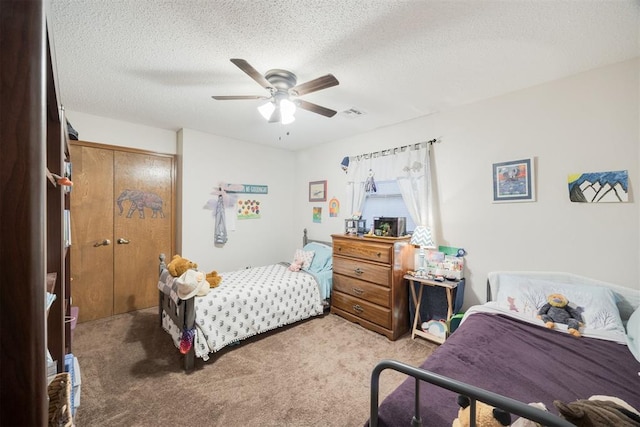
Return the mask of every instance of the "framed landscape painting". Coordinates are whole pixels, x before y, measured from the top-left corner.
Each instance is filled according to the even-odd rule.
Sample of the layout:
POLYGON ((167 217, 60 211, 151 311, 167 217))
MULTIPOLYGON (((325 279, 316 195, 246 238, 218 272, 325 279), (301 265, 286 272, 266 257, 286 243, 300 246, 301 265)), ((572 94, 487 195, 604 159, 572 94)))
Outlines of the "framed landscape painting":
POLYGON ((526 159, 502 162, 493 164, 493 203, 510 202, 528 202, 535 201, 535 183, 534 158, 528 158, 526 159))

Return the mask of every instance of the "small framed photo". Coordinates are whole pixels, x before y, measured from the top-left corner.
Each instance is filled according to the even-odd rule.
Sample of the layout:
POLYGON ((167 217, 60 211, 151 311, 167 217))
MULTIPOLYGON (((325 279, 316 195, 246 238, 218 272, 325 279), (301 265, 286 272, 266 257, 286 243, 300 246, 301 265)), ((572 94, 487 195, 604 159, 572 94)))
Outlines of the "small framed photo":
POLYGON ((493 163, 493 203, 508 202, 528 202, 535 201, 535 181, 534 158, 526 158, 528 159, 517 160, 498 163, 493 163))
POLYGON ((326 193, 327 189, 327 181, 325 180, 323 181, 319 181, 309 182, 309 202, 327 201, 326 193))

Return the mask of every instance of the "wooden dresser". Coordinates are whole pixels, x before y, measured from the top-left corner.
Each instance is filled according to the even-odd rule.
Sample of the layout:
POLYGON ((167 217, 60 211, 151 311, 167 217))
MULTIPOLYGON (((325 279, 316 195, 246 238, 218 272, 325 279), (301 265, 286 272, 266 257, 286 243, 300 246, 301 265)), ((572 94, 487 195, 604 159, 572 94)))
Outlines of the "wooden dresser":
POLYGON ((331 300, 331 313, 339 315, 366 328, 384 335, 393 341, 409 331, 408 290, 402 276, 413 267, 413 247, 409 242, 409 238, 360 237, 344 235, 332 235, 333 245, 333 286, 331 300))

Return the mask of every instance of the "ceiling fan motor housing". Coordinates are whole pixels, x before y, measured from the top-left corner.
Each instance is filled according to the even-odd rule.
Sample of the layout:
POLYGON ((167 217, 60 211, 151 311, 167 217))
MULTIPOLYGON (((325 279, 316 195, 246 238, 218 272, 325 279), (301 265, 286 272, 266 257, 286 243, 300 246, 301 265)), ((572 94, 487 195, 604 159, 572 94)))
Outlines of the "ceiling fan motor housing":
POLYGON ((282 90, 287 91, 297 85, 297 78, 295 74, 289 71, 281 69, 271 69, 265 73, 266 80, 270 82, 274 87, 274 89, 278 91, 282 90))

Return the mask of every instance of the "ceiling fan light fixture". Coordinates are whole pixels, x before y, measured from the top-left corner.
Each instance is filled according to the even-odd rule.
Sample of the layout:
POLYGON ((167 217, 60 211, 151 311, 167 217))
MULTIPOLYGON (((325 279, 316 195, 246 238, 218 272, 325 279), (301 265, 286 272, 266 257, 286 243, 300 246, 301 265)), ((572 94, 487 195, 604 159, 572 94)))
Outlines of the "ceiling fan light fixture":
POLYGON ((283 99, 280 101, 281 123, 284 125, 289 124, 295 121, 294 115, 296 111, 296 107, 295 103, 288 99, 283 99))
POLYGON ((273 102, 271 101, 270 101, 262 105, 257 108, 260 113, 265 119, 266 120, 270 120, 276 108, 273 102))
POLYGON ((295 117, 292 115, 288 115, 282 114, 281 123, 284 125, 286 125, 294 122, 295 121, 295 117))

